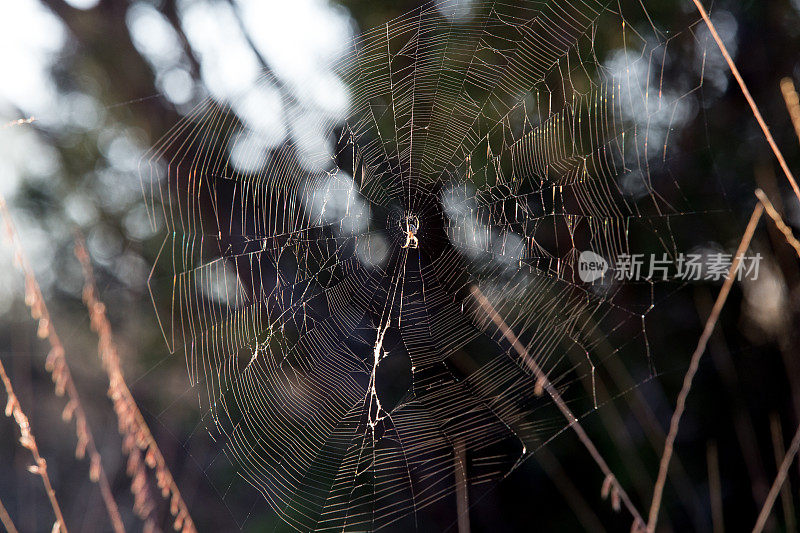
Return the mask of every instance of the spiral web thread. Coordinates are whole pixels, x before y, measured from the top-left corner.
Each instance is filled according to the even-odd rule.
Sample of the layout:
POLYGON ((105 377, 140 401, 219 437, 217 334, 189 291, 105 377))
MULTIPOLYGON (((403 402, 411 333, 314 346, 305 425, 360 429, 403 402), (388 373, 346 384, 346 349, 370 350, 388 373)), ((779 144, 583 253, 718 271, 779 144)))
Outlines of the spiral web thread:
POLYGON ((308 111, 293 90, 266 73, 255 90, 279 88, 289 135, 277 144, 238 117, 234 106, 211 100, 202 103, 155 146, 141 170, 154 221, 161 217, 168 231, 158 261, 175 270, 173 279, 150 278, 160 322, 171 350, 185 349, 190 381, 201 386, 215 426, 240 474, 258 489, 287 524, 298 530, 358 530, 417 526, 419 511, 431 506, 455 510, 456 479, 465 479, 472 500, 566 427, 549 398, 541 395, 528 367, 469 297, 471 286, 480 288, 564 398, 581 414, 599 407, 593 384, 602 377, 603 361, 631 348, 645 368, 652 368, 644 318, 655 303, 650 287, 641 306, 619 296, 633 283, 580 281, 575 264, 581 250, 592 250, 614 264, 635 228, 644 228, 665 254, 676 254, 669 220, 688 212, 677 182, 670 176, 670 135, 687 121, 687 106, 703 82, 688 75, 669 87, 670 70, 687 70, 668 61, 672 50, 699 45, 691 32, 663 34, 652 25, 641 2, 568 1, 470 4, 469 14, 457 1, 429 4, 359 36, 332 68, 350 92, 346 119, 308 111), (246 170, 233 160, 231 147, 243 141, 246 170))

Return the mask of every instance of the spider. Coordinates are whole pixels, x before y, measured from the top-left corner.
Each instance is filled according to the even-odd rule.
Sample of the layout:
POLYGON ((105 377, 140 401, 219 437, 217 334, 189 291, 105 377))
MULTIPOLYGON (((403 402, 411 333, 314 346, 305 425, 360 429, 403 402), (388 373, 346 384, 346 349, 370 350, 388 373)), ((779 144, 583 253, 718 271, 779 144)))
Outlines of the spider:
POLYGON ((419 244, 416 234, 419 230, 420 225, 418 217, 413 215, 407 215, 403 220, 399 222, 401 229, 406 236, 406 240, 402 247, 403 248, 418 248, 419 244))

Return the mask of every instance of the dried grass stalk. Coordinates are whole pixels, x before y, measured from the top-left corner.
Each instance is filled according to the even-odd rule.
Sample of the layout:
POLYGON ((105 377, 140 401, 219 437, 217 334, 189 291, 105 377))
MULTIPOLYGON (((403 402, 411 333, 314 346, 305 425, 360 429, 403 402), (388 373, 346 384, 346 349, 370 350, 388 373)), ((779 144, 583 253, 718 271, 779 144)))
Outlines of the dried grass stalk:
POLYGON ((736 80, 753 114, 782 169, 796 196, 800 201, 800 188, 783 155, 772 135, 758 107, 733 60, 728 51, 707 12, 699 0, 693 0, 693 2, 700 13, 706 25, 709 29, 725 60, 732 74, 736 80))
POLYGON ((7 403, 5 409, 6 416, 13 417, 20 430, 20 436, 19 441, 21 446, 29 450, 33 457, 34 463, 28 467, 28 471, 41 477, 50 503, 56 517, 56 521, 53 530, 67 532, 62 512, 47 472, 47 464, 44 458, 40 455, 36 441, 31 429, 29 421, 22 409, 1 361, 0 362, 0 379, 4 384, 7 396, 7 403))
POLYGON ((786 241, 794 250, 796 254, 800 257, 800 241, 794 236, 792 231, 782 218, 762 189, 756 189, 755 193, 770 218, 772 219, 775 226, 783 235, 786 241))
POLYGON ((483 311, 494 324, 522 359, 536 379, 534 390, 537 394, 547 393, 565 418, 593 459, 605 476, 602 491, 604 499, 610 496, 612 507, 615 511, 620 510, 623 503, 633 518, 631 530, 637 532, 643 530, 644 522, 640 514, 624 489, 620 484, 603 457, 581 425, 578 419, 564 401, 557 389, 551 383, 547 375, 530 355, 523 344, 483 293, 476 285, 472 285, 470 290, 473 298, 483 311))
POLYGON ((0 501, 0 523, 2 523, 6 529, 8 533, 18 533, 14 523, 6 509, 1 500, 0 501))
POLYGON ((647 532, 654 532, 657 522, 670 462, 674 451, 674 443, 678 433, 681 420, 689 393, 692 387, 694 378, 699 368, 699 364, 735 280, 743 256, 749 246, 758 223, 764 211, 763 203, 757 203, 738 247, 726 279, 719 293, 691 359, 689 367, 685 375, 682 387, 677 400, 676 407, 671 419, 669 430, 660 462, 658 476, 654 489, 647 525, 647 532))
POLYGON ((781 90, 797 136, 800 140, 800 97, 797 92, 792 79, 787 77, 781 80, 781 90))
POLYGON ((146 527, 154 527, 155 502, 149 489, 146 466, 154 470, 157 485, 163 498, 169 500, 174 529, 187 533, 194 533, 196 530, 185 503, 162 454, 145 421, 124 379, 118 352, 104 305, 98 298, 91 261, 82 238, 76 237, 75 253, 82 265, 85 280, 83 299, 89 311, 91 327, 99 336, 98 353, 109 380, 108 394, 113 403, 120 433, 123 437, 123 451, 128 457, 127 470, 132 479, 132 489, 135 499, 135 511, 147 521, 146 527))
POLYGON ((781 489, 787 478, 789 469, 794 459, 800 450, 800 427, 798 427, 787 452, 779 468, 778 472, 769 492, 766 500, 760 512, 756 523, 753 529, 753 533, 760 533, 766 524, 775 501, 781 489))
POLYGON ((37 336, 48 341, 50 347, 45 366, 55 385, 55 393, 60 396, 67 395, 67 402, 62 412, 62 418, 66 423, 74 419, 77 439, 75 454, 80 460, 88 454, 89 460, 89 478, 98 485, 113 528, 116 533, 123 533, 125 529, 105 471, 89 425, 86 413, 81 402, 65 356, 65 351, 52 322, 40 288, 22 247, 19 237, 4 198, 0 195, 0 213, 4 221, 6 238, 14 254, 14 262, 23 275, 25 282, 25 302, 29 309, 33 319, 38 321, 37 336))

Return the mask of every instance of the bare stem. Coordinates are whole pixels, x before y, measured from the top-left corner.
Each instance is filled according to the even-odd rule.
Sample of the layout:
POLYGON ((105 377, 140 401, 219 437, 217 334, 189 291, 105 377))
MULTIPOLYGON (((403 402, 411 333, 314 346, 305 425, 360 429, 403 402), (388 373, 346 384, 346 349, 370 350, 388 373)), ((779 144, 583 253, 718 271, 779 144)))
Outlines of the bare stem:
POLYGON ((674 450, 674 443, 677 436, 681 420, 685 407, 687 398, 692 386, 693 380, 698 370, 700 361, 733 285, 743 255, 749 247, 751 241, 757 225, 765 209, 761 203, 757 203, 737 250, 725 281, 718 295, 692 357, 679 394, 675 410, 673 414, 660 463, 658 477, 655 486, 649 514, 647 530, 652 533, 656 526, 670 461, 674 450))
POLYGON ((604 486, 609 489, 603 491, 612 494, 612 501, 620 500, 626 507, 634 519, 634 526, 632 530, 638 529, 644 522, 640 514, 602 456, 581 425, 578 419, 564 401, 558 391, 552 384, 546 374, 529 354, 526 348, 477 286, 471 285, 471 294, 475 300, 495 324, 500 332, 512 346, 536 379, 536 388, 546 391, 568 422, 569 427, 573 429, 581 442, 588 451, 605 476, 604 486))
POLYGON ((55 515, 60 532, 66 533, 67 531, 62 512, 47 472, 47 464, 44 458, 40 455, 35 438, 31 430, 29 420, 22 410, 10 380, 5 371, 4 366, 0 360, 0 379, 4 384, 8 399, 5 410, 6 416, 13 416, 20 430, 20 444, 31 452, 35 463, 28 467, 29 471, 40 476, 42 480, 50 503, 55 515))
POLYGON ((117 348, 105 310, 105 305, 98 299, 90 257, 80 236, 76 236, 75 254, 82 266, 85 280, 83 298, 89 312, 91 326, 98 336, 98 353, 109 380, 109 392, 118 420, 119 430, 124 439, 123 447, 129 459, 128 468, 136 501, 137 512, 149 521, 153 521, 154 506, 147 485, 144 464, 155 470, 157 484, 163 496, 170 500, 170 512, 174 519, 174 529, 187 533, 195 533, 196 529, 187 506, 159 448, 126 383, 124 378, 117 348))
POLYGON ((785 223, 780 215, 762 189, 756 189, 755 193, 768 215, 773 221, 776 227, 783 235, 787 243, 793 247, 799 258, 800 256, 800 242, 794 236, 789 226, 785 223))
POLYGON ((2 523, 6 529, 8 533, 18 533, 14 523, 6 509, 0 500, 0 523, 2 523))
POLYGON ((795 457, 800 449, 800 427, 798 427, 787 452, 785 456, 759 515, 756 523, 753 529, 753 533, 760 533, 763 529, 768 519, 773 505, 786 479, 790 467, 795 457))
POLYGON ((28 261, 4 198, 0 194, 0 214, 4 220, 6 237, 15 255, 15 264, 25 277, 25 301, 30 310, 32 318, 39 321, 38 337, 47 339, 50 349, 45 366, 55 385, 56 394, 60 396, 66 393, 68 400, 61 416, 66 422, 74 418, 76 427, 77 445, 75 452, 77 458, 81 458, 88 453, 90 466, 89 477, 93 482, 97 482, 113 528, 116 533, 124 533, 125 529, 105 471, 102 465, 101 455, 97 449, 84 407, 81 401, 65 355, 65 350, 56 331, 37 280, 28 261))
POLYGON ((794 85, 792 79, 787 77, 781 80, 781 90, 798 139, 800 140, 800 99, 794 85))
POLYGON ((724 517, 721 490, 721 482, 718 455, 718 451, 716 442, 709 442, 707 445, 707 461, 709 492, 712 514, 712 523, 713 533, 724 533, 724 517))
POLYGON ((782 154, 746 85, 740 73, 716 29, 707 12, 699 0, 692 0, 697 8, 710 31, 730 69, 749 105, 770 146, 785 174, 796 196, 800 201, 800 188, 782 154))
MULTIPOLYGON (((770 417, 770 422, 773 445, 773 449, 777 466, 785 460, 786 455, 784 447, 784 437, 780 417, 777 413, 773 413, 770 417)), ((786 529, 787 533, 796 531, 795 515, 790 486, 784 483, 780 490, 786 529)))

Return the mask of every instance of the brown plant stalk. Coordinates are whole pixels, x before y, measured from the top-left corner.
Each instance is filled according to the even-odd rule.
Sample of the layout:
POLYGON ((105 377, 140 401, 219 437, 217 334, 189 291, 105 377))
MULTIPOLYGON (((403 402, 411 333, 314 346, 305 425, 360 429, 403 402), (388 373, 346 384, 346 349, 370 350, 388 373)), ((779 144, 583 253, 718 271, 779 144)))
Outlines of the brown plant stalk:
MULTIPOLYGON (((773 450, 775 457, 775 465, 781 465, 786 457, 786 452, 784 448, 784 437, 780 417, 777 413, 773 413, 770 417, 771 432, 773 443, 773 450)), ((790 486, 782 482, 780 489, 784 518, 784 522, 786 527, 786 531, 790 532, 797 531, 793 500, 790 486)))
POLYGON ((724 58, 750 107, 752 112, 763 132, 767 141, 779 163, 796 196, 800 201, 800 188, 791 171, 782 153, 772 135, 758 107, 733 60, 717 31, 706 10, 699 0, 692 0, 710 31, 713 37, 721 51, 724 58))
MULTIPOLYGON (((790 466, 800 447, 800 428, 798 428, 790 446, 789 452, 784 455, 777 475, 766 498, 753 531, 758 532, 762 531, 765 526, 776 498, 783 487, 790 466)), ((767 196, 761 189, 756 189, 755 194, 778 230, 782 233, 787 243, 795 250, 796 254, 800 257, 800 244, 784 221, 767 196)), ((791 91, 794 95, 794 101, 788 96, 785 84, 787 80, 783 80, 782 86, 788 107, 796 126, 800 126, 800 109, 794 109, 793 106, 800 106, 797 102, 797 94, 791 81, 791 91)), ((773 420, 773 438, 776 449, 776 460, 779 455, 778 447, 779 442, 775 437, 775 420, 773 420)), ((777 422, 778 433, 780 429, 779 421, 777 422)), ((789 511, 789 507, 785 503, 784 507, 789 511)), ((800 128, 797 134, 800 138, 800 128)), ((787 514, 787 524, 790 520, 787 514)))
POLYGON ((800 257, 800 241, 796 238, 794 236, 789 226, 785 223, 780 215, 762 189, 756 189, 755 194, 763 206, 768 216, 772 219, 775 226, 783 235, 787 243, 795 250, 796 254, 800 257))
POLYGON ((14 523, 5 507, 0 500, 0 521, 6 529, 8 533, 18 533, 14 523))
POLYGON ((547 375, 539 366, 513 331, 476 285, 471 285, 471 295, 522 359, 536 379, 536 389, 547 393, 567 420, 569 425, 575 432, 582 443, 605 476, 602 491, 603 498, 610 497, 616 511, 622 503, 633 517, 632 531, 639 531, 645 526, 642 517, 600 453, 581 425, 578 419, 564 401, 557 389, 551 383, 547 375))
POLYGON ((89 425, 87 416, 71 374, 65 355, 65 351, 51 319, 40 288, 22 247, 19 237, 4 198, 0 195, 0 213, 4 221, 6 237, 14 254, 15 264, 24 276, 25 284, 25 303, 29 307, 32 318, 38 321, 38 336, 48 341, 50 348, 45 365, 53 380, 56 394, 62 396, 66 393, 68 399, 62 413, 62 419, 66 422, 75 420, 77 443, 75 454, 77 458, 81 459, 88 454, 90 466, 89 478, 98 485, 113 528, 116 533, 123 533, 125 529, 105 471, 89 425))
POLYGON ((800 99, 791 78, 787 77, 782 79, 780 84, 783 96, 798 139, 800 140, 800 99))
POLYGON ((0 360, 0 379, 4 384, 8 400, 5 409, 6 416, 13 417, 20 430, 20 444, 31 452, 35 463, 28 467, 29 472, 40 476, 43 482, 48 499, 56 517, 56 521, 53 527, 53 533, 66 533, 67 531, 62 512, 47 472, 47 464, 44 458, 40 455, 36 441, 30 426, 29 420, 22 410, 10 380, 5 371, 4 366, 0 360))
POLYGON ((692 386, 694 378, 699 368, 699 364, 734 282, 743 255, 749 247, 756 228, 764 210, 763 204, 759 202, 755 207, 737 250, 725 281, 719 293, 691 359, 689 367, 684 377, 683 383, 671 421, 659 467, 658 477, 655 486, 648 519, 647 530, 651 533, 655 531, 670 462, 674 449, 674 443, 677 436, 681 420, 685 407, 687 398, 692 386))
POLYGON ((706 455, 707 463, 709 493, 711 505, 712 523, 712 529, 713 533, 724 533, 725 529, 724 524, 724 517, 722 499, 721 478, 719 465, 718 450, 716 442, 712 441, 707 443, 707 451, 706 455))
POLYGON ((76 239, 75 254, 82 266, 85 280, 83 298, 89 312, 91 327, 99 336, 98 353, 109 380, 109 395, 112 400, 118 421, 118 429, 123 438, 123 450, 128 456, 128 472, 132 479, 132 488, 135 498, 135 507, 140 516, 145 517, 151 527, 153 527, 155 506, 149 493, 145 464, 154 470, 157 486, 161 491, 162 497, 170 500, 170 512, 174 519, 173 527, 185 533, 195 533, 196 529, 185 503, 162 454, 124 379, 117 347, 114 341, 111 326, 106 315, 105 306, 98 298, 91 261, 82 239, 79 235, 76 239))
POLYGON ((800 427, 798 427, 787 452, 781 464, 775 479, 753 529, 753 533, 759 533, 763 530, 775 501, 785 481, 792 463, 800 448, 800 427))

